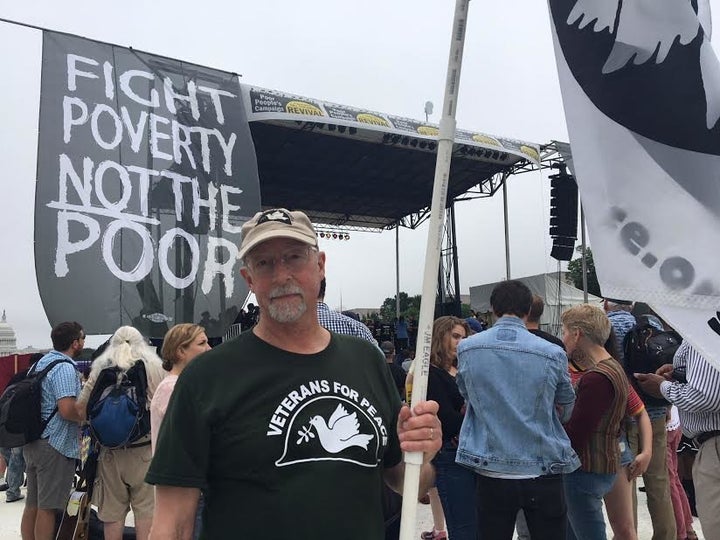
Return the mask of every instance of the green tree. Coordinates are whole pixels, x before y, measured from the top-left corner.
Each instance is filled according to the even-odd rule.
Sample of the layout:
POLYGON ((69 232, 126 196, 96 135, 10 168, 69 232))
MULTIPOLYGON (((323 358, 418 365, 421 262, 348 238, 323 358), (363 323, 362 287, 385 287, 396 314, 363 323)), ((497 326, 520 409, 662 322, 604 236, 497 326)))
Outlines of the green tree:
MULTIPOLYGON (((417 319, 419 315, 421 295, 418 295, 410 297, 406 292, 401 291, 399 294, 400 304, 400 315, 404 316, 406 319, 413 318, 417 319)), ((388 322, 393 320, 396 316, 396 297, 394 296, 385 299, 380 309, 380 316, 381 320, 388 322)))
MULTIPOLYGON (((418 322, 421 303, 422 295, 409 296, 407 293, 401 291, 399 294, 400 300, 400 315, 404 316, 406 320, 412 319, 418 322)), ((396 316, 396 305, 395 296, 385 299, 380 309, 380 320, 387 322, 392 321, 396 316)), ((462 317, 466 318, 470 316, 471 306, 468 304, 462 304, 461 309, 462 317)))
MULTIPOLYGON (((602 296, 596 273, 592 252, 588 247, 585 254, 586 259, 587 285, 588 293, 598 296, 602 296)), ((583 288, 582 263, 582 255, 568 263, 568 281, 581 291, 583 288)))

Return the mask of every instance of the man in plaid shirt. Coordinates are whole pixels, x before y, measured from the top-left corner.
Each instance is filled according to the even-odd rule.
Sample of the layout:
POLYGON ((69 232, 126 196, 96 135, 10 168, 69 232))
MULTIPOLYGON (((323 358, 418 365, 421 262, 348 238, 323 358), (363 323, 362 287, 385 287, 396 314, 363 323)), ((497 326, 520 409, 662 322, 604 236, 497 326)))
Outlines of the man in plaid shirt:
POLYGON ((332 332, 358 337, 366 340, 376 345, 377 343, 367 326, 361 322, 336 311, 332 310, 324 303, 324 299, 326 290, 326 279, 322 278, 317 304, 317 312, 320 325, 332 332))

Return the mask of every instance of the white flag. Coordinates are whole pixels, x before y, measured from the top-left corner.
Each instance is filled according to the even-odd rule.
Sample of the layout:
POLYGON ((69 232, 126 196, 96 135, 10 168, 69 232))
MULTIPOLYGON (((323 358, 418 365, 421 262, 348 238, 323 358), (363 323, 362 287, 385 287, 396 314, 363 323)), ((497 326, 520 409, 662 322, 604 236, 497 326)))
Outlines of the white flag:
POLYGON ((593 249, 597 273, 604 296, 647 302, 720 370, 720 154, 720 64, 711 46, 709 0, 697 0, 697 11, 690 0, 549 0, 556 57, 575 170, 593 249))

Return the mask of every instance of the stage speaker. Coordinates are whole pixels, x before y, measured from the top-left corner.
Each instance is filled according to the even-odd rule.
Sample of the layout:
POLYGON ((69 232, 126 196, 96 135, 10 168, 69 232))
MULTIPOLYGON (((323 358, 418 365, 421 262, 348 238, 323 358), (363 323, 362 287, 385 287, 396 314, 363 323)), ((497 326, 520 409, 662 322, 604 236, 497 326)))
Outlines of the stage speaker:
POLYGON ((444 302, 436 301, 435 308, 435 318, 442 316, 453 315, 451 316, 461 317, 461 310, 460 303, 454 300, 444 302))
POLYGON ((553 239, 553 245, 551 251, 551 256, 557 260, 562 261, 571 261, 574 251, 575 239, 566 237, 557 237, 553 239))
POLYGON ((549 233, 553 241, 551 256, 557 260, 567 261, 571 260, 577 235, 578 219, 578 194, 577 185, 573 176, 567 173, 564 164, 560 164, 558 173, 550 176, 551 180, 551 192, 550 225, 549 233))

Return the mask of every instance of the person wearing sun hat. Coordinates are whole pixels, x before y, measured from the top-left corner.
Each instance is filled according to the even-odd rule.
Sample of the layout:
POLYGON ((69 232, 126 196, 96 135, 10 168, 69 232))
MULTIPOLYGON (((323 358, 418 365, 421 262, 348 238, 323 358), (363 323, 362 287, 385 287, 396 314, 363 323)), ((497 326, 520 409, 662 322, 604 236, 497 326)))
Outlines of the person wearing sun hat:
POLYGON ((186 367, 175 388, 163 425, 174 429, 161 428, 147 481, 156 485, 156 510, 150 539, 189 538, 200 491, 204 491, 203 538, 230 538, 241 525, 243 535, 259 538, 338 538, 363 540, 384 538, 380 481, 400 491, 404 474, 401 451, 424 452, 420 489, 426 489, 432 482, 431 460, 439 448, 442 437, 436 402, 418 403, 413 413, 402 405, 379 348, 365 340, 329 332, 318 323, 316 301, 325 270, 325 254, 318 249, 316 230, 305 213, 279 208, 259 212, 241 228, 242 239, 238 255, 242 262, 240 271, 261 308, 260 320, 252 329, 206 353, 186 367), (307 486, 312 484, 312 497, 307 497, 307 486))

